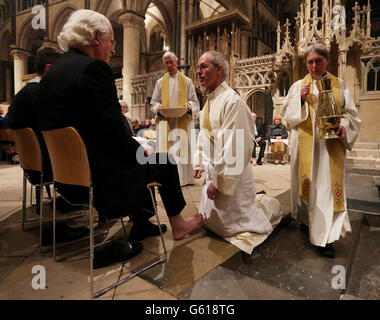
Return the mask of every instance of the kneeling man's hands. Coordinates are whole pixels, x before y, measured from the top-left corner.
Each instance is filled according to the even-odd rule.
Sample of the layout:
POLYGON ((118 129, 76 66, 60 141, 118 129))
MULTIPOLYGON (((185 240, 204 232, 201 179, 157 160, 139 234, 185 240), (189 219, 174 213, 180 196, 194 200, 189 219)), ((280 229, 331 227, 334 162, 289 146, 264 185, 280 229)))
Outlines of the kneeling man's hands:
POLYGON ((200 179, 202 174, 204 171, 205 170, 193 170, 193 177, 197 179, 200 179))
POLYGON ((212 182, 211 182, 208 187, 207 190, 207 195, 209 199, 214 200, 218 197, 218 191, 215 186, 214 186, 212 182))

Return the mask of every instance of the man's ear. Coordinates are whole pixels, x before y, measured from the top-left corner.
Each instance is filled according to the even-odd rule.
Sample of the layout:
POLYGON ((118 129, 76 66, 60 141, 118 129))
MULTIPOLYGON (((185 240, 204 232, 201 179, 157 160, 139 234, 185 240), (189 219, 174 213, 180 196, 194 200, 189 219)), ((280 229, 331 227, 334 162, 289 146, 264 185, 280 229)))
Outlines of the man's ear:
POLYGON ((94 30, 93 33, 93 45, 99 45, 100 43, 100 39, 99 41, 100 35, 100 34, 98 30, 94 30))

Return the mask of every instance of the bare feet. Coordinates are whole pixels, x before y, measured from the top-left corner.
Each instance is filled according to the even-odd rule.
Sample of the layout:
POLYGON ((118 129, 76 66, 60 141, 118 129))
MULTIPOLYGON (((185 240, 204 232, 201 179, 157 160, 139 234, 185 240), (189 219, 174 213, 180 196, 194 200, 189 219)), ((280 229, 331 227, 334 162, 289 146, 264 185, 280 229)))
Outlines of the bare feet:
POLYGON ((256 160, 257 159, 253 158, 251 159, 251 163, 254 167, 255 166, 257 165, 256 160))
POLYGON ((179 240, 183 239, 186 235, 197 229, 201 222, 202 222, 203 216, 199 213, 194 216, 187 218, 183 218, 179 213, 178 215, 173 217, 169 217, 169 220, 172 227, 172 231, 174 240, 179 240))

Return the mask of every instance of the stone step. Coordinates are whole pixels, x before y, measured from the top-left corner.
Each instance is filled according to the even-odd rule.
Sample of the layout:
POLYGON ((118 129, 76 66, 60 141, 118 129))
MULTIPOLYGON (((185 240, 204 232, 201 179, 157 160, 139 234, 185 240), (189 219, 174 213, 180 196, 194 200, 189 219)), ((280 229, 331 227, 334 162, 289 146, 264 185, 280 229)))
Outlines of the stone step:
POLYGON ((371 158, 380 159, 380 150, 368 149, 353 149, 352 151, 348 151, 347 154, 347 156, 352 157, 356 157, 360 158, 364 157, 367 158, 371 158))
POLYGON ((375 168, 380 168, 380 159, 371 158, 365 157, 355 157, 347 156, 347 165, 350 167, 356 167, 375 168))
POLYGON ((380 143, 372 142, 356 142, 354 145, 354 149, 365 149, 380 150, 380 143))

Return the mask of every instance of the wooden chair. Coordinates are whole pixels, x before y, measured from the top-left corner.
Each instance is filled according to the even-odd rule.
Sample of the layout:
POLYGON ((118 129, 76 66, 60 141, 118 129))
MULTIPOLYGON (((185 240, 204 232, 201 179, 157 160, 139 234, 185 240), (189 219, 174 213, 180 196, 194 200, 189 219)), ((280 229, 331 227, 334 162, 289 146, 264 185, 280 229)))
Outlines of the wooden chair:
POLYGON ((31 222, 40 221, 40 248, 42 248, 42 235, 43 213, 43 186, 48 187, 53 183, 52 179, 45 179, 42 164, 42 156, 39 141, 34 131, 30 128, 25 128, 23 129, 12 130, 12 134, 14 138, 19 156, 20 164, 21 168, 24 169, 23 178, 23 191, 22 206, 23 210, 22 225, 23 230, 25 230, 25 222, 31 222), (37 208, 39 208, 39 218, 26 218, 26 203, 27 181, 33 186, 39 187, 39 198, 37 195, 37 208), (40 173, 39 182, 35 181, 35 177, 31 177, 27 171, 35 171, 37 175, 40 173))
MULTIPOLYGON (((166 249, 159 220, 156 204, 153 193, 155 186, 161 186, 154 182, 146 185, 150 192, 160 233, 165 255, 164 258, 159 258, 155 261, 147 266, 143 267, 138 271, 128 276, 97 292, 94 292, 93 266, 94 256, 94 228, 93 205, 93 189, 91 177, 91 172, 88 160, 86 149, 82 139, 74 127, 67 127, 65 128, 46 131, 41 131, 44 137, 46 142, 50 157, 53 171, 54 181, 65 184, 88 187, 89 189, 89 198, 87 203, 81 205, 85 205, 89 208, 90 226, 90 287, 91 297, 97 298, 112 289, 125 282, 144 271, 162 262, 166 261, 167 257, 166 249)), ((53 254, 55 258, 55 203, 56 191, 54 187, 53 200, 53 221, 54 227, 53 254)), ((124 228, 123 220, 121 219, 122 224, 124 228)))

